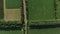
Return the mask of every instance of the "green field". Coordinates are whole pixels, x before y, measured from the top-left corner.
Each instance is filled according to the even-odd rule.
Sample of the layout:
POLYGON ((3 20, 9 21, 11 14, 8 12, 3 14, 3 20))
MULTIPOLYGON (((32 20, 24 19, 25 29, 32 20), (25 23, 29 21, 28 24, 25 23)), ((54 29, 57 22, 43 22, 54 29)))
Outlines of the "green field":
POLYGON ((29 22, 33 22, 36 21, 34 22, 45 21, 55 21, 55 15, 54 4, 54 0, 28 0, 28 16, 29 22))
POLYGON ((6 0, 6 8, 9 9, 13 9, 22 7, 22 0, 6 0))
POLYGON ((27 32, 30 34, 60 34, 60 28, 51 28, 47 29, 31 29, 27 32))
POLYGON ((0 31, 0 34, 22 34, 22 31, 18 30, 14 31, 0 31))

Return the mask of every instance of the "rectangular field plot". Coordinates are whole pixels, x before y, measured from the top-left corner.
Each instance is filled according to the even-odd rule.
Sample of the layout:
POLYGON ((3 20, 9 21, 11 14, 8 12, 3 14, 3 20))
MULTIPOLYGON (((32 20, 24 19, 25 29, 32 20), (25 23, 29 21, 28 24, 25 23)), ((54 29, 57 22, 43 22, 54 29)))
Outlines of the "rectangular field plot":
POLYGON ((55 21, 55 13, 54 4, 54 0, 28 0, 28 16, 29 22, 33 22, 46 21, 55 21))
POLYGON ((13 9, 22 7, 22 0, 6 0, 6 8, 9 9, 13 9))
POLYGON ((0 31, 1 34, 22 34, 22 31, 17 30, 15 31, 0 31))
POLYGON ((21 21, 21 16, 22 18, 21 13, 22 15, 21 9, 6 9, 5 13, 6 11, 5 15, 4 19, 5 17, 5 21, 21 21))
POLYGON ((28 33, 31 34, 60 34, 60 28, 51 28, 47 29, 29 29, 28 33))
POLYGON ((4 20, 7 21, 17 21, 21 22, 22 20, 22 0, 5 0, 4 3, 4 20))

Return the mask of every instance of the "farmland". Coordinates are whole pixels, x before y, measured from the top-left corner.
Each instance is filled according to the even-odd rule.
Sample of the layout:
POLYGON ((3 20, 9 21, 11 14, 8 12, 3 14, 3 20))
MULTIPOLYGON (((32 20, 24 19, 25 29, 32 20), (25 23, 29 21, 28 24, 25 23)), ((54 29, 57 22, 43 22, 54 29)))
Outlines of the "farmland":
POLYGON ((60 34, 60 26, 58 25, 59 27, 55 27, 54 25, 53 27, 51 26, 51 24, 58 23, 59 24, 60 23, 60 0, 57 0, 57 3, 56 3, 57 5, 54 5, 54 3, 55 3, 54 0, 28 0, 28 21, 29 21, 29 24, 34 23, 34 24, 36 23, 36 24, 38 24, 38 26, 36 25, 36 26, 33 26, 31 27, 32 29, 30 29, 28 31, 29 34, 60 34), (46 28, 46 27, 48 27, 48 26, 45 27, 46 24, 50 24, 50 26, 49 27, 51 26, 52 28, 46 28), (42 28, 42 29, 37 29, 37 28, 42 28), (39 23, 41 27, 38 27, 39 26, 39 23), (46 29, 43 29, 43 28, 46 28, 46 29), (44 24, 43 26, 42 24, 44 24), (35 29, 33 27, 35 27, 35 29), (55 28, 53 28, 54 26, 55 28), (57 10, 55 11, 55 10, 57 10), (42 26, 41 25, 42 25, 42 26), (43 27, 44 26, 44 27, 43 27))
POLYGON ((28 0, 28 16, 29 22, 33 22, 36 21, 34 22, 45 21, 55 21, 55 15, 54 4, 54 0, 28 0))
POLYGON ((21 23, 21 19, 22 9, 22 1, 20 0, 5 0, 7 1, 3 1, 5 2, 4 5, 4 20, 7 21, 20 21, 21 23))
POLYGON ((60 34, 60 28, 51 28, 47 29, 29 29, 28 33, 31 34, 60 34))
POLYGON ((22 14, 22 3, 21 3, 21 0, 0 0, 0 24, 1 26, 0 26, 0 34, 22 34, 21 28, 22 28, 21 22, 22 23, 22 20, 21 20, 22 18, 21 18, 21 14, 22 14), (18 27, 19 27, 19 30, 18 30, 18 27), (3 18, 3 19, 2 18, 3 18), (2 19, 2 20, 1 19, 2 19), (12 25, 13 25, 13 26, 12 25), (11 26, 12 26, 12 27, 11 26), (21 28, 20 28, 21 27, 21 28))
MULTIPOLYGON (((57 23, 57 20, 59 20, 59 23, 60 23, 60 5, 59 4, 60 4, 60 1, 58 2, 58 6, 56 7, 54 0, 27 0, 28 2, 27 2, 27 5, 26 5, 28 10, 27 10, 27 13, 28 13, 27 15, 28 15, 27 17, 29 18, 27 20, 28 21, 28 24, 25 25, 25 22, 24 22, 21 20, 22 18, 24 20, 25 18, 22 17, 25 17, 25 14, 22 16, 22 11, 23 9, 22 9, 22 3, 21 2, 22 2, 22 0, 6 0, 6 2, 4 6, 4 14, 1 15, 4 15, 4 19, 5 21, 2 21, 0 23, 1 26, 0 26, 1 28, 0 29, 1 29, 0 32, 1 34, 24 34, 28 30, 28 34, 60 34, 60 24, 54 24, 54 23, 57 23), (24 30, 25 29, 25 26, 26 26, 26 30, 24 30), (8 22, 5 22, 5 21, 8 21, 8 22), (4 31, 4 29, 6 30, 4 31), (9 29, 9 31, 7 31, 9 29), (23 31, 21 31, 22 29, 23 31), (56 9, 56 8, 58 8, 56 9), (58 13, 56 14, 56 13, 58 13), (35 25, 35 24, 37 24, 35 25), (44 24, 42 25, 42 24, 44 24), (27 28, 29 28, 27 29, 27 28), (27 25, 27 26, 26 25, 27 25), (2 29, 3 29, 3 30, 2 29)), ((0 11, 1 13, 0 14, 3 13, 2 11, 0 11)), ((26 9, 26 8, 25 8, 26 9)))
POLYGON ((9 9, 13 9, 22 7, 22 0, 6 0, 6 8, 9 9))
POLYGON ((5 16, 4 14, 5 18, 4 16, 5 21, 21 21, 21 10, 19 9, 6 9, 5 14, 4 12, 5 16))
POLYGON ((0 31, 1 34, 22 34, 22 31, 18 30, 14 30, 16 31, 0 31))

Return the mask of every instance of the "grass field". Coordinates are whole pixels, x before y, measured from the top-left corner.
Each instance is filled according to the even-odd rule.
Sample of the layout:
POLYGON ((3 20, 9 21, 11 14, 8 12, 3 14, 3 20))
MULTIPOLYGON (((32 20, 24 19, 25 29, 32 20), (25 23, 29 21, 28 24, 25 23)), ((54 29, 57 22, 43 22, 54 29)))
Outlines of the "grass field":
POLYGON ((31 29, 27 32, 30 34, 60 34, 60 28, 51 28, 47 29, 31 29))
POLYGON ((22 7, 22 0, 6 0, 6 8, 9 9, 13 9, 22 7))
POLYGON ((28 14, 29 22, 33 22, 36 21, 34 22, 43 21, 55 21, 55 15, 54 4, 54 0, 28 0, 28 14))
POLYGON ((18 30, 14 31, 0 31, 0 34, 22 34, 22 31, 18 30))

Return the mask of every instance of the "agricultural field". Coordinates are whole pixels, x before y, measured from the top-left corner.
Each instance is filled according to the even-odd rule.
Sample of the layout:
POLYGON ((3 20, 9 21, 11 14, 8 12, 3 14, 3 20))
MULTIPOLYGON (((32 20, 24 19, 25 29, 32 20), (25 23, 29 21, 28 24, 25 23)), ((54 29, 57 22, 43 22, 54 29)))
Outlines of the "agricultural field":
POLYGON ((6 8, 9 9, 17 9, 15 8, 19 9, 17 8, 22 8, 22 0, 6 0, 5 4, 6 2, 6 8))
POLYGON ((51 28, 47 29, 29 29, 28 32, 30 34, 60 34, 60 28, 51 28))
POLYGON ((22 31, 18 30, 14 30, 16 31, 0 31, 0 34, 22 34, 22 31))
POLYGON ((21 17, 22 13, 22 1, 20 0, 0 0, 0 34, 23 34, 22 30, 21 32, 22 24, 22 15, 21 17))
POLYGON ((46 21, 55 21, 55 15, 54 4, 54 0, 28 0, 28 16, 29 22, 33 22, 36 21, 34 22, 46 21))
POLYGON ((21 21, 22 17, 22 0, 5 0, 4 3, 5 1, 4 6, 4 20, 7 21, 20 21, 21 23, 22 19, 21 21))
MULTIPOLYGON (((35 23, 39 25, 40 24, 41 27, 39 27, 36 25, 35 29, 33 28, 33 29, 30 29, 28 31, 29 34, 60 34, 60 27, 57 28, 57 27, 56 28, 53 28, 53 27, 55 27, 54 25, 52 28, 46 28, 46 27, 48 27, 47 25, 46 27, 42 27, 47 24, 50 24, 51 27, 51 24, 58 23, 59 24, 60 23, 60 0, 58 0, 56 2, 57 5, 54 5, 55 3, 54 0, 28 0, 28 19, 29 19, 29 24, 34 23, 35 24, 35 23), (37 28, 42 28, 42 29, 37 29, 37 28), (41 24, 45 24, 41 26, 41 24), (39 22, 39 23, 38 23, 39 22), (44 29, 45 28, 45 29, 44 29)), ((33 25, 32 27, 34 27, 33 25)), ((59 25, 58 25, 59 26, 59 25)))
POLYGON ((20 21, 21 23, 21 19, 22 15, 21 17, 22 13, 22 0, 0 0, 0 21, 2 19, 6 21, 20 21))

